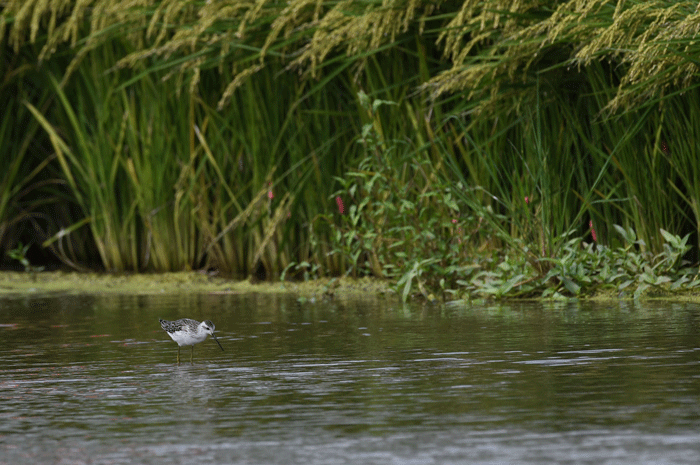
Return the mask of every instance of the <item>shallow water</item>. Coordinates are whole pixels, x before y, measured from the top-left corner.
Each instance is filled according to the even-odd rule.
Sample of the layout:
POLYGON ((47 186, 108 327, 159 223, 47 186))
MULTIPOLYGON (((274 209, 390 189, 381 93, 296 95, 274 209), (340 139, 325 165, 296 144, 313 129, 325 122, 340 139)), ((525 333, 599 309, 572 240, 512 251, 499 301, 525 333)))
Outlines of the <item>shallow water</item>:
POLYGON ((292 298, 266 295, 185 295, 177 296, 73 296, 5 298, 0 301, 0 463, 167 463, 314 464, 563 463, 580 464, 697 463, 700 452, 700 307, 695 304, 497 304, 463 307, 403 307, 387 300, 299 303, 292 298), (224 352, 210 339, 194 347, 194 365, 189 364, 189 348, 182 348, 183 365, 176 366, 177 345, 160 329, 158 318, 175 319, 184 317, 213 320, 224 352))

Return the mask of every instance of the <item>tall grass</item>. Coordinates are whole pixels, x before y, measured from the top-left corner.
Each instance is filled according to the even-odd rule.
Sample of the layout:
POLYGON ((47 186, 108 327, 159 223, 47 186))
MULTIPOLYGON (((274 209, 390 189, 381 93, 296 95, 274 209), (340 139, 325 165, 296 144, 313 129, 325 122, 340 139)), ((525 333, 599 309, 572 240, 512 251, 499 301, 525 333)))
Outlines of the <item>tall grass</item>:
POLYGON ((268 276, 278 276, 289 263, 308 261, 315 253, 315 259, 323 263, 328 259, 324 253, 311 249, 313 217, 327 212, 328 200, 332 187, 332 178, 343 165, 348 142, 352 140, 353 115, 348 111, 342 90, 347 83, 343 79, 329 78, 338 90, 324 93, 317 92, 306 83, 298 81, 293 75, 281 74, 279 69, 269 68, 260 72, 266 79, 256 79, 244 84, 231 97, 230 103, 223 111, 208 107, 207 144, 212 162, 203 174, 213 181, 217 194, 211 212, 207 227, 210 232, 204 252, 215 267, 236 273, 256 273, 268 276), (234 229, 243 223, 245 227, 234 229))
MULTIPOLYGON (((45 167, 62 178, 79 213, 58 215, 48 247, 94 242, 103 267, 110 270, 215 269, 240 275, 278 276, 283 270, 316 268, 317 273, 375 274, 400 281, 403 290, 454 286, 475 254, 520 254, 537 274, 548 275, 572 234, 607 245, 629 241, 616 235, 614 224, 636 232, 634 246, 659 254, 667 242, 661 228, 676 234, 700 231, 697 143, 690 128, 698 121, 698 106, 681 92, 696 93, 694 63, 696 16, 691 2, 605 2, 594 0, 551 2, 462 1, 276 2, 262 0, 249 3, 150 1, 129 8, 114 0, 98 0, 89 10, 69 2, 10 2, 3 10, 0 37, 8 47, 37 46, 29 60, 52 62, 47 96, 24 103, 6 96, 9 109, 31 113, 51 143, 53 155, 33 160, 32 168, 9 163, 0 212, 6 226, 18 215, 16 198, 36 177, 45 167)), ((27 156, 26 141, 9 125, 0 125, 0 144, 27 156)), ((47 189, 52 199, 66 193, 47 189)))
POLYGON ((347 144, 342 141, 353 136, 339 121, 350 119, 337 95, 314 93, 304 96, 305 88, 289 78, 277 79, 271 76, 244 84, 224 112, 214 109, 213 93, 198 96, 164 92, 156 74, 151 73, 124 87, 122 73, 103 73, 114 59, 96 49, 76 70, 72 83, 64 90, 55 78, 52 86, 60 104, 47 116, 31 105, 27 105, 49 135, 65 179, 85 217, 72 225, 67 225, 46 244, 53 244, 87 224, 101 256, 102 263, 107 270, 171 270, 211 268, 230 273, 277 276, 290 262, 308 260, 312 252, 308 247, 311 219, 321 212, 331 188, 329 182, 340 161, 336 156, 347 144), (335 110, 323 111, 324 106, 330 106, 335 110))

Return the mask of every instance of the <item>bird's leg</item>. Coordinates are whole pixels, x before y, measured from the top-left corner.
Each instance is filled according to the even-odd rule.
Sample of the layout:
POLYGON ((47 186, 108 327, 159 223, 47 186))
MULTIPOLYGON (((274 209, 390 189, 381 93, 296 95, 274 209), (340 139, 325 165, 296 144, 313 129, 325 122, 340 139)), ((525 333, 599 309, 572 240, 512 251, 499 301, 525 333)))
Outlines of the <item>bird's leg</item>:
POLYGON ((192 345, 191 348, 191 364, 193 364, 193 353, 194 345, 192 345))
POLYGON ((178 344, 178 348, 177 363, 179 367, 180 364, 180 347, 178 344))

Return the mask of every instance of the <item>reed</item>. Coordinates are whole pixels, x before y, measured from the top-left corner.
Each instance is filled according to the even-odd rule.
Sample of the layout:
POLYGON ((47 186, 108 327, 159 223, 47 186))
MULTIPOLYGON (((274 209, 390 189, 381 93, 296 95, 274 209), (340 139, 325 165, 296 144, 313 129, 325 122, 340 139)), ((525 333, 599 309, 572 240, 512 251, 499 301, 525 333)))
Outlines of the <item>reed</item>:
MULTIPOLYGON (((146 1, 134 8, 112 0, 96 0, 90 10, 66 1, 48 2, 7 2, 0 15, 0 39, 6 49, 36 46, 35 54, 22 59, 47 62, 51 83, 41 99, 7 100, 8 107, 32 116, 55 155, 7 167, 0 213, 6 226, 17 216, 17 195, 30 185, 58 200, 67 193, 39 184, 37 175, 60 176, 80 214, 60 214, 45 245, 55 247, 94 241, 104 268, 111 270, 215 269, 238 275, 277 276, 281 274, 370 274, 395 279, 403 296, 452 288, 476 271, 511 262, 518 273, 505 280, 497 293, 515 289, 532 272, 541 279, 559 267, 560 254, 572 249, 572 236, 610 246, 633 247, 657 257, 667 249, 669 237, 689 233, 700 238, 699 182, 696 139, 688 129, 698 121, 698 108, 688 96, 697 93, 694 66, 696 18, 693 2, 571 0, 566 2, 446 1, 319 2, 314 0, 227 2, 146 1), (635 232, 634 240, 616 233, 615 225, 635 232)), ((0 125, 0 144, 27 156, 26 144, 10 126, 0 125)))
POLYGON ((343 138, 353 137, 337 120, 349 118, 348 112, 338 111, 337 96, 317 93, 288 92, 297 85, 293 79, 266 79, 245 83, 233 97, 227 111, 219 111, 207 101, 212 95, 196 98, 188 94, 163 94, 157 74, 146 75, 126 87, 114 74, 100 75, 99 56, 92 56, 77 69, 75 86, 65 91, 56 80, 52 83, 61 103, 50 122, 36 107, 28 106, 50 136, 67 183, 86 218, 64 228, 45 245, 52 244, 85 223, 89 225, 104 267, 109 270, 173 270, 207 267, 234 274, 256 273, 275 277, 293 260, 306 260, 312 253, 307 245, 310 232, 309 220, 323 211, 330 188, 328 173, 340 166, 335 155, 344 148, 343 138), (330 104, 334 109, 327 112, 322 109, 330 104), (141 98, 151 94, 161 98, 141 98))

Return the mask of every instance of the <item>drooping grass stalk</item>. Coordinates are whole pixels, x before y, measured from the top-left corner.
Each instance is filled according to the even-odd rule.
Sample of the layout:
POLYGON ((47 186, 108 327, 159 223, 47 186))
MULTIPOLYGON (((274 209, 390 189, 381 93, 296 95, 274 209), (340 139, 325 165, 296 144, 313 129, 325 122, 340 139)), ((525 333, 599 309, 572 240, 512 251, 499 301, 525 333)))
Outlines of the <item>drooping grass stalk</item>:
POLYGON ((135 48, 119 60, 121 66, 141 68, 145 59, 157 57, 148 71, 169 70, 190 81, 189 90, 195 91, 205 70, 232 69, 227 85, 220 87, 222 106, 241 84, 268 65, 266 60, 284 58, 313 77, 339 56, 359 66, 367 64, 368 57, 398 45, 411 36, 421 36, 445 62, 423 81, 427 89, 446 96, 464 92, 483 108, 506 102, 512 109, 527 103, 527 94, 536 84, 531 72, 554 64, 587 65, 602 59, 613 59, 622 65, 621 87, 606 107, 624 110, 630 105, 644 105, 662 98, 665 86, 691 82, 695 73, 693 56, 697 54, 695 3, 688 1, 629 1, 617 4, 600 0, 572 0, 556 3, 464 0, 460 2, 391 0, 381 1, 318 2, 309 0, 237 2, 234 6, 225 2, 186 3, 181 0, 152 0, 131 6, 110 0, 99 0, 87 7, 66 1, 58 4, 36 1, 9 3, 2 13, 8 20, 1 23, 8 31, 8 41, 13 47, 36 40, 43 15, 56 19, 44 26, 48 31, 39 56, 47 60, 63 43, 82 44, 67 74, 75 70, 87 52, 117 37, 133 43, 135 48))

